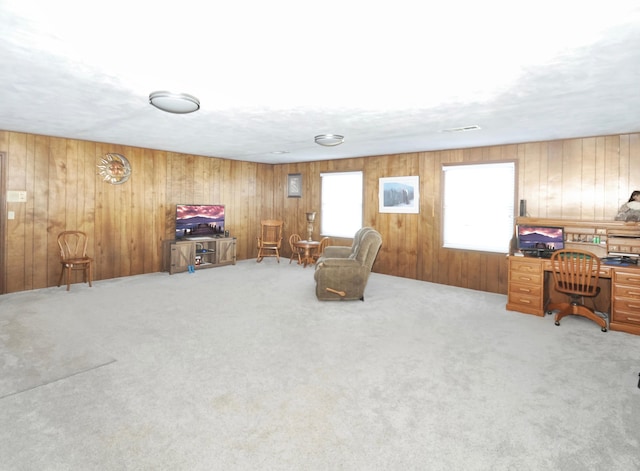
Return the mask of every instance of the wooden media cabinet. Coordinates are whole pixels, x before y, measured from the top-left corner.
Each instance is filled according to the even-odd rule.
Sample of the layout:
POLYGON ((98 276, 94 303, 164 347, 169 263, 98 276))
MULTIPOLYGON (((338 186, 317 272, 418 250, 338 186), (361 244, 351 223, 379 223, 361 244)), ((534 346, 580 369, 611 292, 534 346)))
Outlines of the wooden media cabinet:
POLYGON ((226 237, 222 237, 218 238, 214 237, 208 238, 201 238, 167 240, 163 241, 164 245, 163 250, 163 269, 171 274, 179 273, 188 271, 191 265, 196 270, 206 268, 210 268, 233 264, 236 265, 236 238, 226 237))

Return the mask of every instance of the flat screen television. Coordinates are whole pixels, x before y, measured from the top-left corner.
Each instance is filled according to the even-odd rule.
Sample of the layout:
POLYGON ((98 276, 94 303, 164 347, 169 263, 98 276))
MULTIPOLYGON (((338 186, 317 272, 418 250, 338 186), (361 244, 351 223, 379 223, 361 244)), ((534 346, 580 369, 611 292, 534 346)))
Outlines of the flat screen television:
POLYGON ((533 225, 518 225, 517 230, 517 237, 518 249, 524 254, 548 253, 564 248, 564 228, 560 227, 533 225))
POLYGON ((182 204, 176 204, 176 239, 203 237, 214 237, 225 232, 225 206, 220 204, 210 205, 182 204))

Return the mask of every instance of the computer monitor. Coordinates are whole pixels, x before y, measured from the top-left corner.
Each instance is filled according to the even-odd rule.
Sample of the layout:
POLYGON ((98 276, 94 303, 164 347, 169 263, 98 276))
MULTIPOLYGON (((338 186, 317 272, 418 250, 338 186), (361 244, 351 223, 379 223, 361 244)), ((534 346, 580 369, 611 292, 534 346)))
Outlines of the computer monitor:
POLYGON ((547 253, 562 249, 564 248, 564 227, 536 225, 517 225, 517 241, 518 249, 525 254, 530 253, 547 253))

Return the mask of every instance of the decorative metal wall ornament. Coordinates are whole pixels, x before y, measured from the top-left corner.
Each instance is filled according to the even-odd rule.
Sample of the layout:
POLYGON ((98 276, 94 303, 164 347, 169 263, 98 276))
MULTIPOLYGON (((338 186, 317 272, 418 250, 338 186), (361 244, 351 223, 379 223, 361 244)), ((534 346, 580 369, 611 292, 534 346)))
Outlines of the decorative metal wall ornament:
POLYGON ((99 173, 105 181, 111 184, 122 184, 128 180, 132 171, 129 161, 122 155, 117 153, 107 153, 104 158, 103 157, 98 165, 99 173))

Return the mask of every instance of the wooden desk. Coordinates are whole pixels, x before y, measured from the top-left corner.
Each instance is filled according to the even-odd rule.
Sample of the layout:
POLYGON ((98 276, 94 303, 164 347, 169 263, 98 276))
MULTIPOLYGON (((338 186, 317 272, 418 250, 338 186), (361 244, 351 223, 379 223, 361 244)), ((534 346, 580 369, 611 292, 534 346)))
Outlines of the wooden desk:
POLYGON ((304 249, 304 253, 302 257, 302 262, 305 269, 308 264, 314 264, 313 251, 317 250, 319 246, 320 242, 318 241, 313 241, 301 240, 294 243, 294 246, 298 248, 304 249))
MULTIPOLYGON (((609 329, 640 335, 640 266, 624 266, 601 265, 600 277, 605 284, 601 288, 601 293, 597 299, 606 299, 609 307, 609 329)), ((541 316, 545 316, 545 308, 552 296, 550 274, 552 267, 550 260, 529 257, 509 256, 508 300, 506 308, 508 310, 541 316)))

